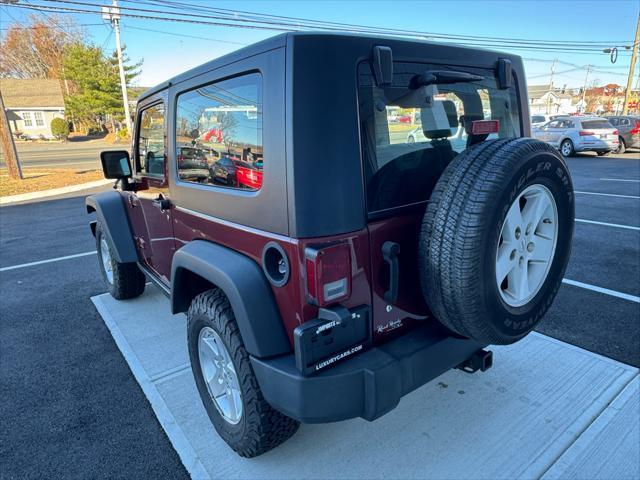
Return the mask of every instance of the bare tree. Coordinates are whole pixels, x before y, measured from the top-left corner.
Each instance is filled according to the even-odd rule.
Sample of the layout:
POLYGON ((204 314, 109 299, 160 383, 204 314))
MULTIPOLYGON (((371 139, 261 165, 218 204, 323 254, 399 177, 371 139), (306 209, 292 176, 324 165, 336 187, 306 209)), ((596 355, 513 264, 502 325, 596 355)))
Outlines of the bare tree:
POLYGON ((45 19, 30 15, 28 24, 15 24, 9 27, 4 39, 0 44, 0 77, 25 78, 64 78, 63 70, 63 56, 66 47, 83 39, 85 34, 72 19, 50 16, 45 19))

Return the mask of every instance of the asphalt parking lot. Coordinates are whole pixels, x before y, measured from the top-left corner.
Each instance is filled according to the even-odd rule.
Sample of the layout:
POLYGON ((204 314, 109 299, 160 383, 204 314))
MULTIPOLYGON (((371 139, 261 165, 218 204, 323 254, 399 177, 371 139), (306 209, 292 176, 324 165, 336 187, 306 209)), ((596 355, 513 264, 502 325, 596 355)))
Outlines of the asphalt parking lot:
MULTIPOLYGON (((104 292, 93 250, 95 246, 88 229, 82 194, 71 197, 0 208, 0 406, 4 418, 0 425, 0 472, 8 477, 125 477, 156 476, 187 477, 184 469, 89 297, 104 292), (54 259, 58 261, 25 265, 54 259)), ((561 340, 637 367, 640 361, 640 155, 636 152, 616 157, 597 157, 588 153, 568 160, 576 192, 576 223, 572 256, 560 294, 538 331, 561 340)))

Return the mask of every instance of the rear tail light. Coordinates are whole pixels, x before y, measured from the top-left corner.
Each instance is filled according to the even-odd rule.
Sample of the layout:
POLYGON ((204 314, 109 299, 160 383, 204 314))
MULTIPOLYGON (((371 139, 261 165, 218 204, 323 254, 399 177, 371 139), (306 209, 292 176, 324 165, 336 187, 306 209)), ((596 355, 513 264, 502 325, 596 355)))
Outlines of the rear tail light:
POLYGON ((305 258, 308 300, 312 304, 324 307, 348 298, 351 293, 351 253, 349 244, 336 244, 321 249, 305 248, 305 258))
POLYGON ((617 136, 619 134, 618 130, 614 130, 612 133, 612 134, 617 136))
POLYGON ((633 135, 635 135, 640 134, 640 121, 637 121, 635 127, 629 132, 633 135))
POLYGON ((579 134, 581 136, 591 136, 595 135, 595 132, 589 131, 580 131, 579 134))

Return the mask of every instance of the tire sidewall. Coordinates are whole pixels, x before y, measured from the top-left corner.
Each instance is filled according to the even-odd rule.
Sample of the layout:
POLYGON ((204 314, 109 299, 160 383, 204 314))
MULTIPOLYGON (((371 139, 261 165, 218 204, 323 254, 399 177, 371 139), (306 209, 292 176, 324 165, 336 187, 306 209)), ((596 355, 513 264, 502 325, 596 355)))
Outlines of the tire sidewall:
POLYGON ((537 151, 519 162, 519 166, 514 172, 497 199, 488 234, 484 241, 486 246, 482 271, 487 274, 482 276, 486 282, 484 286, 484 300, 489 318, 495 319, 493 325, 502 335, 517 339, 527 334, 540 320, 551 304, 560 286, 570 254, 573 231, 574 205, 574 196, 570 176, 564 161, 553 151, 537 151), (496 257, 498 244, 503 224, 509 208, 522 191, 534 184, 541 184, 550 191, 555 200, 558 214, 558 232, 553 260, 546 278, 536 295, 525 305, 513 308, 504 302, 495 279, 496 257))
POLYGON ((203 404, 210 419, 219 435, 228 443, 235 444, 241 441, 245 434, 247 406, 245 402, 246 395, 238 374, 239 370, 234 353, 229 344, 229 340, 217 323, 207 315, 201 312, 189 313, 188 326, 188 348, 194 379, 203 404), (198 350, 198 344, 200 332, 204 327, 209 327, 216 331, 224 343, 232 359, 241 389, 242 413, 240 420, 237 424, 230 423, 223 418, 211 398, 203 376, 198 350))

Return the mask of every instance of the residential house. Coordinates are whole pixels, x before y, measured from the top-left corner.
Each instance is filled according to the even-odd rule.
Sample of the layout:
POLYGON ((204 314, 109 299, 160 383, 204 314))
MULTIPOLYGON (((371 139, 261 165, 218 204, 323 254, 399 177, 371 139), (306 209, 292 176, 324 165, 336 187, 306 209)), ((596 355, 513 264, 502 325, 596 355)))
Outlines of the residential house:
POLYGON ((10 127, 14 135, 30 138, 54 138, 51 129, 51 122, 55 117, 64 118, 64 99, 59 79, 23 79, 1 78, 0 87, 10 127))
POLYGON ((551 88, 547 85, 532 85, 528 87, 528 94, 531 114, 568 114, 575 113, 576 109, 572 102, 572 96, 568 90, 564 91, 563 89, 551 88))

